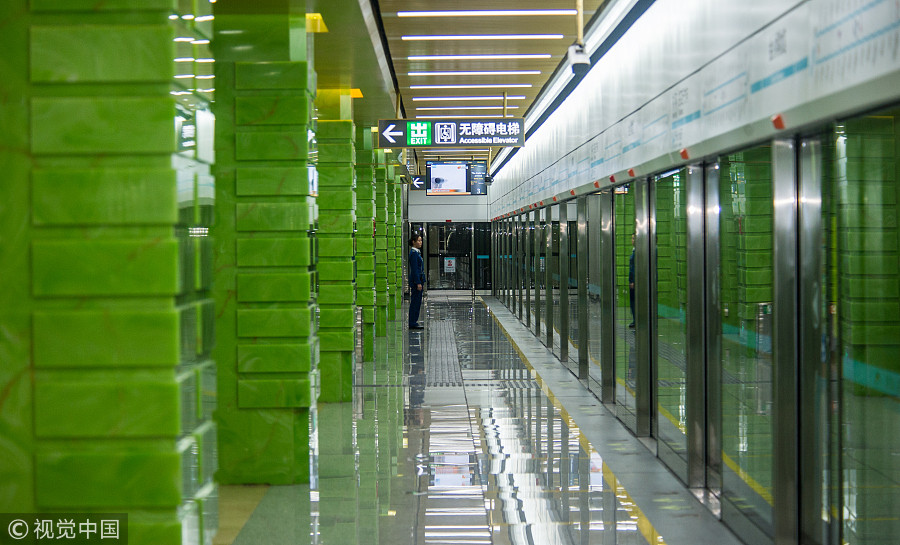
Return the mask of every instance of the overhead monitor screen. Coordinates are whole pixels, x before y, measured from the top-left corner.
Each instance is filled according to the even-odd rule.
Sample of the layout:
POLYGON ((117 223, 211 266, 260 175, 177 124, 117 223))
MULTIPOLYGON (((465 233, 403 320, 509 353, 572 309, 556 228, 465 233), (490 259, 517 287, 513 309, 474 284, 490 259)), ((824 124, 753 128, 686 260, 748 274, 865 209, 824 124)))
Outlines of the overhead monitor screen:
POLYGON ((432 161, 426 163, 427 179, 426 195, 471 195, 471 182, 469 164, 464 161, 450 162, 432 161))
POLYGON ((487 195, 487 186, 485 180, 487 172, 487 165, 486 161, 472 161, 470 164, 471 195, 487 195))

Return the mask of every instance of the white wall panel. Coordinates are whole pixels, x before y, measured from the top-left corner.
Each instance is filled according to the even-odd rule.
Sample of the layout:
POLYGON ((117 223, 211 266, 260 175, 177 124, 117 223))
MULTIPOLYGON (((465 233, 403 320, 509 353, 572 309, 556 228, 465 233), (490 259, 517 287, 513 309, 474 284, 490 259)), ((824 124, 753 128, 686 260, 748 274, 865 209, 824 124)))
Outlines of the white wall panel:
POLYGON ((804 2, 776 0, 657 0, 593 68, 580 85, 497 174, 490 198, 490 217, 593 183, 610 184, 610 175, 623 182, 632 167, 638 175, 684 162, 679 153, 684 147, 691 160, 739 145, 747 145, 778 133, 769 118, 782 113, 788 130, 817 123, 900 97, 900 5, 894 0, 808 0, 804 2))
MULTIPOLYGON (((467 222, 484 222, 490 219, 488 215, 489 207, 488 202, 489 196, 427 196, 424 191, 409 191, 408 209, 409 213, 409 220, 415 222, 437 222, 449 220, 467 222)), ((513 199, 508 199, 510 207, 513 199)), ((489 193, 496 185, 488 189, 489 193)))

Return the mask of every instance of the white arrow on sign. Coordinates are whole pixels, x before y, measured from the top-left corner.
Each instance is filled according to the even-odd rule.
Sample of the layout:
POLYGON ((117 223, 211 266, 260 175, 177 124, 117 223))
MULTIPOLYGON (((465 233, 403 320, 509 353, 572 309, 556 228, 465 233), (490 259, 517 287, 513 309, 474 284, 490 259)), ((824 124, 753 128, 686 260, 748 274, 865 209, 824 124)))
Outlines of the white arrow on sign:
POLYGON ((391 143, 396 143, 396 140, 391 136, 402 136, 404 133, 401 131, 392 131, 396 126, 395 124, 391 124, 386 127, 384 132, 382 133, 385 138, 391 143))
POLYGON ((413 180, 413 186, 418 189, 419 188, 422 186, 422 181, 421 177, 415 177, 413 180))

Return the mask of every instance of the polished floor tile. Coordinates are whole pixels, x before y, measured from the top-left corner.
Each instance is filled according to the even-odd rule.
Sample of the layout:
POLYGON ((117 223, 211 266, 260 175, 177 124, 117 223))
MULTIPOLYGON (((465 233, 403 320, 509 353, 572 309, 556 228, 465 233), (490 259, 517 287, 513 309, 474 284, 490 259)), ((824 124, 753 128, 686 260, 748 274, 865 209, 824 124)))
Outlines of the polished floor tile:
POLYGON ((340 545, 537 544, 541 545, 702 544, 730 545, 740 543, 595 399, 512 314, 494 300, 429 295, 425 307, 424 331, 407 331, 396 322, 386 337, 377 340, 376 361, 358 363, 353 403, 318 406, 317 479, 308 487, 272 487, 234 543, 310 543, 340 545), (296 529, 309 523, 308 537, 296 529))

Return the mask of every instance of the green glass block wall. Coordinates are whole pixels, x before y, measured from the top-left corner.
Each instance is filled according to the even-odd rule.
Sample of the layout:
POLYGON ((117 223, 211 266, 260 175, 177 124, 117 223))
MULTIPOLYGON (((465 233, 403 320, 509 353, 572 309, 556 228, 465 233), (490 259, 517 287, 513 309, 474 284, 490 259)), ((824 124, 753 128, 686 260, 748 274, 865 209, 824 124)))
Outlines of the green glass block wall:
POLYGON ((406 263, 405 246, 402 236, 403 232, 402 194, 403 188, 402 179, 397 175, 393 188, 394 194, 394 216, 393 261, 395 265, 394 295, 396 311, 393 315, 393 319, 402 319, 397 317, 397 312, 402 313, 402 301, 404 290, 404 277, 403 264, 406 263))
POLYGON ((4 54, 0 112, 0 150, 7 190, 0 206, 0 276, 5 280, 0 310, 0 398, 0 507, 5 511, 128 512, 130 544, 210 543, 217 524, 216 437, 212 416, 216 401, 215 369, 210 352, 213 344, 210 225, 213 199, 211 90, 196 77, 211 70, 209 2, 192 3, 120 1, 113 6, 40 0, 12 1, 0 7, 4 54))
POLYGON ((393 177, 393 167, 387 164, 384 150, 377 150, 375 176, 375 276, 376 298, 376 335, 380 337, 387 335, 389 299, 388 252, 389 243, 388 238, 388 180, 393 177))
POLYGON ((316 83, 305 33, 305 13, 282 12, 256 13, 242 2, 216 2, 216 140, 217 155, 215 288, 218 340, 216 354, 220 363, 218 420, 221 470, 216 474, 220 483, 255 483, 288 484, 307 482, 310 476, 310 412, 315 410, 319 340, 316 332, 315 271, 316 240, 311 234, 316 225, 315 169, 308 156, 315 151, 312 120, 316 83))
MULTIPOLYGON (((320 316, 320 350, 321 402, 351 401, 356 341, 356 280, 355 237, 356 214, 355 127, 351 120, 325 120, 319 119, 317 131, 320 217, 317 235, 319 244, 318 285, 320 316)), ((320 98, 320 116, 328 116, 330 108, 321 102, 331 101, 338 91, 327 91, 320 98)))
POLYGON ((356 141, 357 213, 356 252, 357 276, 357 304, 362 310, 362 338, 363 360, 369 362, 374 360, 376 310, 375 245, 375 170, 376 154, 373 148, 372 134, 369 127, 359 127, 357 131, 356 141))

